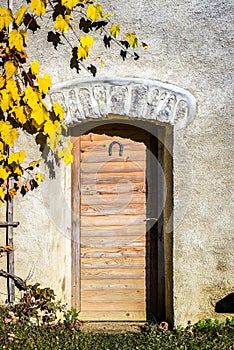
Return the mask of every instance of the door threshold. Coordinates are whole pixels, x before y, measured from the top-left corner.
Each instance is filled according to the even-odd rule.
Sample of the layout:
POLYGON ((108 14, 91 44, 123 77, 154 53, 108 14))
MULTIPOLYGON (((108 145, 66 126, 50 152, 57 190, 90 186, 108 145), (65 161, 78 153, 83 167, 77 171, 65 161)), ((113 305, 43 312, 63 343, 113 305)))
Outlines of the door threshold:
POLYGON ((81 330, 91 333, 109 333, 114 334, 132 332, 137 333, 141 332, 145 325, 149 324, 148 323, 147 321, 84 321, 81 326, 81 330))

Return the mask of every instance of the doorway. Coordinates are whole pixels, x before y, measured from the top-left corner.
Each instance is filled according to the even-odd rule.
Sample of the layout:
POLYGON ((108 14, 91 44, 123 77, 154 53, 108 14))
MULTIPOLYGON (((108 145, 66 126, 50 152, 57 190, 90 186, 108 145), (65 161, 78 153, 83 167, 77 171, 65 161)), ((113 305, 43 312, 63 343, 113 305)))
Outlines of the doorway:
MULTIPOLYGON (((144 321, 150 319, 162 319, 165 315, 165 268, 164 264, 163 209, 165 197, 163 171, 164 148, 162 142, 153 134, 136 126, 120 123, 107 123, 87 130, 80 136, 74 137, 74 162, 72 166, 72 179, 73 227, 77 239, 72 242, 73 258, 72 280, 73 291, 73 303, 80 312, 79 317, 84 320, 101 321, 144 321)), ((157 127, 160 131, 160 138, 164 132, 163 127, 157 127)))

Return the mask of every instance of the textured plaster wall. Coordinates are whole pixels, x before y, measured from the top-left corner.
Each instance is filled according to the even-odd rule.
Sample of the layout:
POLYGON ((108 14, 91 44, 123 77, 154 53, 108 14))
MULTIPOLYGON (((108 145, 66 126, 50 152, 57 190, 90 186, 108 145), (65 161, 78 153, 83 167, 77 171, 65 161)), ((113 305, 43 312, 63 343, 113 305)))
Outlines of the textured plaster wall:
MULTIPOLYGON (((108 51, 99 43, 97 53, 105 55, 105 67, 99 71, 99 77, 130 77, 152 79, 170 83, 189 90, 197 100, 197 113, 193 122, 184 129, 176 131, 174 139, 174 230, 173 234, 174 248, 173 264, 174 274, 174 312, 175 324, 186 324, 188 320, 194 322, 203 317, 225 317, 229 314, 217 314, 214 310, 216 302, 234 290, 233 270, 233 129, 234 121, 231 109, 232 103, 232 49, 231 42, 233 34, 232 24, 233 2, 229 0, 152 1, 130 0, 121 3, 115 0, 102 2, 106 12, 115 12, 123 30, 131 29, 139 33, 141 39, 149 44, 149 49, 142 54, 140 60, 123 62, 112 50, 108 51)), ((69 301, 70 262, 69 245, 69 221, 67 214, 69 205, 65 188, 69 183, 68 172, 61 171, 61 177, 56 180, 57 186, 47 181, 44 188, 36 191, 17 203, 15 210, 15 219, 22 223, 15 231, 16 257, 16 273, 25 277, 31 265, 35 264, 35 272, 31 283, 38 281, 43 285, 53 287, 59 297, 69 301)), ((61 52, 54 51, 48 43, 36 33, 31 39, 29 50, 33 57, 41 62, 43 71, 49 72, 55 84, 78 77, 75 72, 69 69, 68 52, 64 46, 61 52)), ((87 72, 82 72, 80 77, 87 77, 87 72)), ((29 150, 31 141, 27 140, 29 150)))

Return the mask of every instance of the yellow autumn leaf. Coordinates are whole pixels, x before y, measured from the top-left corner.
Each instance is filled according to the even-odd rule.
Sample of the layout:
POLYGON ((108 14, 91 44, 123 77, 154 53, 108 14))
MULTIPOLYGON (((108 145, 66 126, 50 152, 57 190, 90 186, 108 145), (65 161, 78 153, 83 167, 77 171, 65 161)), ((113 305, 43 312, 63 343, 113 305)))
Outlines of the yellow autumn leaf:
POLYGON ((120 35, 120 26, 121 28, 120 24, 116 25, 112 24, 110 28, 110 33, 112 36, 116 38, 117 35, 120 35))
POLYGON ((19 175, 22 176, 23 174, 23 168, 19 165, 14 165, 13 169, 14 173, 19 175))
POLYGON ((129 44, 132 48, 136 47, 138 44, 138 39, 135 33, 136 32, 130 32, 132 33, 127 33, 126 32, 125 37, 129 44))
POLYGON ((23 106, 14 106, 12 109, 12 113, 16 114, 15 115, 15 118, 22 124, 26 123, 27 119, 27 113, 26 115, 25 110, 23 106))
POLYGON ((2 188, 0 186, 0 205, 1 205, 4 199, 5 194, 2 188))
POLYGON ((96 5, 90 4, 87 9, 86 14, 87 17, 91 19, 91 20, 95 22, 96 21, 100 18, 104 18, 105 19, 111 16, 113 16, 113 14, 103 14, 102 11, 102 5, 98 4, 97 3, 96 5))
POLYGON ((29 86, 24 90, 24 96, 27 101, 28 106, 33 109, 34 108, 37 106, 41 99, 41 97, 39 93, 35 90, 36 89, 29 86))
POLYGON ((11 246, 7 245, 3 246, 0 246, 0 252, 10 252, 14 250, 15 249, 11 246))
POLYGON ((65 165, 69 165, 68 164, 73 162, 73 158, 74 158, 72 154, 71 153, 67 153, 64 157, 63 160, 65 164, 65 165))
POLYGON ((90 1, 88 0, 77 0, 78 5, 79 4, 83 4, 84 5, 89 1, 89 2, 93 2, 93 0, 90 1))
POLYGON ((8 28, 10 24, 13 20, 13 18, 12 13, 10 9, 7 9, 3 7, 0 7, 0 30, 5 29, 3 28, 8 28))
POLYGON ((102 6, 99 4, 96 5, 90 4, 87 9, 86 16, 91 19, 91 20, 95 22, 96 21, 102 16, 102 6))
POLYGON ((68 148, 63 148, 63 149, 58 151, 58 157, 62 159, 63 159, 64 162, 67 166, 68 164, 73 162, 73 156, 68 148))
POLYGON ((143 42, 141 43, 143 48, 146 49, 148 49, 148 44, 147 44, 143 42))
POLYGON ((82 46, 83 47, 85 48, 86 47, 90 48, 93 44, 94 40, 92 36, 88 35, 86 37, 80 36, 80 42, 82 46))
POLYGON ((24 51, 25 45, 26 47, 25 40, 27 35, 26 31, 25 31, 21 29, 19 33, 16 29, 13 29, 9 34, 9 45, 11 49, 15 48, 17 51, 22 52, 24 51))
POLYGON ((31 161, 29 164, 29 166, 34 168, 39 166, 41 164, 42 160, 40 159, 36 161, 31 161))
POLYGON ((61 139, 61 135, 58 133, 53 133, 55 134, 51 134, 49 137, 48 135, 47 142, 49 145, 51 149, 51 150, 55 150, 59 143, 61 139))
POLYGON ((23 162, 25 158, 26 155, 24 151, 22 150, 18 151, 20 152, 11 153, 8 158, 8 164, 16 163, 19 164, 23 162))
POLYGON ((6 81, 4 77, 2 77, 4 76, 0 74, 0 88, 1 90, 4 86, 6 81))
POLYGON ((70 23, 71 17, 69 15, 65 15, 65 19, 61 14, 57 16, 54 24, 55 29, 61 32, 62 33, 63 33, 69 29, 71 29, 71 27, 70 23))
POLYGON ((35 176, 36 179, 39 184, 40 184, 40 182, 44 181, 45 175, 41 173, 37 172, 35 176))
POLYGON ((68 146, 70 150, 71 152, 74 146, 69 137, 67 137, 66 141, 68 146))
POLYGON ((13 128, 9 121, 0 121, 0 137, 4 143, 5 142, 7 145, 12 146, 13 146, 18 136, 18 132, 17 129, 13 128))
POLYGON ((8 80, 6 86, 6 90, 9 91, 9 94, 14 103, 16 102, 18 103, 20 99, 19 91, 18 86, 16 80, 15 80, 12 78, 8 80))
POLYGON ((82 36, 80 36, 80 44, 81 44, 78 48, 77 55, 79 60, 80 59, 87 59, 89 52, 90 48, 93 44, 94 40, 92 36, 87 35, 86 37, 82 36))
POLYGON ((52 107, 53 107, 53 110, 56 116, 60 116, 60 119, 63 120, 64 120, 65 114, 64 110, 61 105, 57 102, 55 102, 52 107))
POLYGON ((78 59, 87 59, 88 55, 88 52, 81 46, 79 46, 77 51, 77 55, 78 59))
POLYGON ((30 7, 31 11, 36 13, 36 15, 41 16, 44 14, 45 14, 46 10, 46 6, 47 2, 46 0, 31 0, 30 7))
POLYGON ((8 79, 12 77, 17 70, 17 68, 12 61, 7 61, 5 64, 6 79, 8 79))
POLYGON ((64 6, 70 10, 71 10, 76 6, 77 2, 77 0, 61 0, 61 5, 64 6))
POLYGON ((10 105, 10 96, 7 91, 6 89, 5 89, 0 92, 1 96, 0 94, 0 106, 3 112, 5 112, 9 109, 10 105))
POLYGON ((27 8, 25 4, 23 4, 19 9, 16 14, 15 17, 15 22, 17 26, 20 26, 22 23, 24 19, 25 14, 27 10, 27 8))
POLYGON ((7 155, 2 153, 0 150, 0 162, 6 159, 7 157, 7 155))
POLYGON ((5 148, 4 143, 0 141, 0 152, 3 153, 4 153, 5 148))
POLYGON ((4 143, 0 141, 0 162, 6 159, 7 157, 7 155, 5 151, 5 147, 4 143))
POLYGON ((12 189, 9 189, 8 193, 11 199, 17 194, 17 192, 15 188, 10 188, 12 189))
POLYGON ((49 117, 49 113, 45 108, 43 105, 37 104, 33 109, 31 113, 31 117, 32 121, 33 125, 37 128, 41 127, 41 126, 49 117), (34 120, 36 123, 37 124, 33 123, 34 120))
POLYGON ((55 133, 57 132, 59 134, 61 131, 61 126, 59 122, 57 121, 54 122, 50 120, 49 120, 45 122, 44 127, 44 132, 50 136, 51 136, 55 133))
POLYGON ((8 180, 7 179, 10 173, 1 165, 0 166, 0 178, 4 180, 8 180))
POLYGON ((39 91, 42 93, 47 94, 52 85, 52 83, 49 75, 46 73, 43 78, 41 77, 38 78, 38 83, 39 91))
MULTIPOLYGON (((105 19, 109 17, 114 16, 114 14, 103 14, 101 11, 101 17, 105 19)), ((101 5, 100 4, 100 6, 101 6, 101 5)))
POLYGON ((102 69, 105 65, 105 63, 103 59, 100 59, 100 65, 102 69))
POLYGON ((101 17, 105 19, 109 17, 114 16, 114 14, 102 14, 102 16, 101 17))
POLYGON ((33 61, 31 65, 30 66, 30 67, 32 74, 37 75, 39 74, 40 65, 39 64, 37 61, 33 61))

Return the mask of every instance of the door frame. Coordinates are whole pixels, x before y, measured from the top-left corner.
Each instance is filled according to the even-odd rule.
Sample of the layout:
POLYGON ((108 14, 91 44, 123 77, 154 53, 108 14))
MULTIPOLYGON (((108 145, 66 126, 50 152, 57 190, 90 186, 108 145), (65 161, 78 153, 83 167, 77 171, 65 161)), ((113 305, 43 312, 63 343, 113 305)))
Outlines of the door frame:
MULTIPOLYGON (((143 126, 152 135, 149 147, 150 151, 156 153, 163 171, 164 178, 157 172, 152 172, 147 164, 149 174, 154 174, 147 180, 155 183, 155 181, 161 184, 159 195, 157 199, 156 207, 161 207, 162 200, 164 204, 163 210, 156 224, 150 228, 147 234, 148 239, 152 242, 151 235, 157 235, 156 243, 150 245, 150 275, 145 283, 149 283, 151 292, 147 297, 147 319, 158 321, 166 320, 173 325, 173 268, 172 264, 173 258, 173 239, 172 230, 168 230, 168 224, 172 217, 172 168, 173 164, 172 159, 173 129, 169 126, 158 126, 152 123, 143 122, 139 122, 123 119, 114 119, 106 121, 90 122, 71 129, 72 139, 74 146, 73 151, 74 157, 74 161, 71 167, 71 202, 72 216, 71 221, 72 225, 71 236, 71 305, 79 311, 80 309, 81 288, 80 263, 80 139, 78 136, 91 131, 94 127, 105 124, 116 123, 120 123, 131 124, 138 127, 143 126), (157 136, 157 145, 153 140, 157 136), (155 255, 155 248, 158 253, 155 255)), ((158 214, 156 208, 156 213, 152 214, 158 214)))

